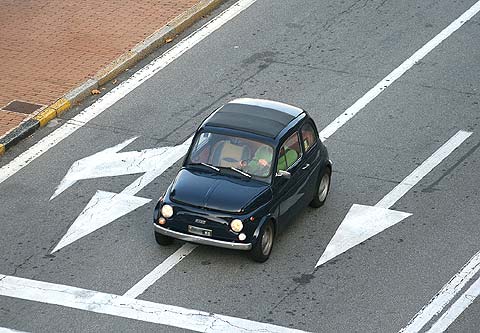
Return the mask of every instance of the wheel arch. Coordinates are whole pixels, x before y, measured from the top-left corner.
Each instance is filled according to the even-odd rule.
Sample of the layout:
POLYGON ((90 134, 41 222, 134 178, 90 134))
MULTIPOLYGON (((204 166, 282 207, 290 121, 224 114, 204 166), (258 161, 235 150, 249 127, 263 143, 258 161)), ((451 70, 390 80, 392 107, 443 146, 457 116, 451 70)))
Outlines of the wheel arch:
POLYGON ((278 229, 277 221, 275 217, 270 214, 269 214, 264 217, 263 217, 261 221, 254 232, 252 241, 255 242, 258 240, 258 237, 260 233, 260 231, 264 226, 266 222, 272 221, 273 226, 274 230, 274 237, 276 237, 278 229))

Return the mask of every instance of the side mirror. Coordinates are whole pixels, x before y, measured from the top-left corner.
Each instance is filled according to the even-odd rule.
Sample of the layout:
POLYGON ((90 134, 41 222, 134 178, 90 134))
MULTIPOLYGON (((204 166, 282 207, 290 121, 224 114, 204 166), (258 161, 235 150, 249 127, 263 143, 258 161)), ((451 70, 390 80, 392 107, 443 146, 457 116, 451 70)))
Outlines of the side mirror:
POLYGON ((290 179, 291 175, 290 172, 282 170, 279 170, 278 172, 277 170, 276 177, 278 177, 286 179, 290 179))

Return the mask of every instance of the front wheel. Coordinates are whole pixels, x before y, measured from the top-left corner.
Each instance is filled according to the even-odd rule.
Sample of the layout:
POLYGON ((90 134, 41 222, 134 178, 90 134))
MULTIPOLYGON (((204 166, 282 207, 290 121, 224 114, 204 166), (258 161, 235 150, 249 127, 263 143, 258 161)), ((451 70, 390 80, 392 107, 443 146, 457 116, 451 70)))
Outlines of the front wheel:
POLYGON ((157 232, 153 232, 155 233, 155 237, 156 241, 159 245, 164 246, 169 245, 173 243, 173 238, 166 236, 157 232))
POLYGON ((329 192, 331 180, 331 169, 330 167, 326 167, 325 171, 323 174, 318 187, 315 195, 313 199, 310 203, 310 207, 318 208, 324 205, 325 202, 329 192))
POLYGON ((254 261, 261 262, 265 262, 269 257, 272 250, 274 238, 274 227, 273 223, 270 219, 264 226, 261 231, 257 240, 257 241, 250 252, 250 256, 254 261))

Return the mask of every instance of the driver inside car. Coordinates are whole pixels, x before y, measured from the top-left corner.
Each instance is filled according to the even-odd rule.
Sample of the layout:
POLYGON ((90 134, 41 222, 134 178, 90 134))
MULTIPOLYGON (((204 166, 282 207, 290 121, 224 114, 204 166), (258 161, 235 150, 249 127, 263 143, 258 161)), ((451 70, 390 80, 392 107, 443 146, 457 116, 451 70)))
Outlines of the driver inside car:
POLYGON ((270 172, 270 168, 273 156, 273 150, 270 146, 262 145, 256 151, 252 159, 248 162, 242 161, 243 162, 242 166, 246 172, 262 177, 268 176, 270 172))

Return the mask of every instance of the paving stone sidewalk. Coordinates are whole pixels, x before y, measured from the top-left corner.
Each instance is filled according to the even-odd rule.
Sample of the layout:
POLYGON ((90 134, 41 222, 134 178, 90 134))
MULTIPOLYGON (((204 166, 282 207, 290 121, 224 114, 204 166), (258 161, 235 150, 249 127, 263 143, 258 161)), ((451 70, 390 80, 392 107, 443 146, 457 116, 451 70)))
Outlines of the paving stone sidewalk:
POLYGON ((145 0, 141 1, 123 0, 85 0, 81 1, 65 0, 49 0, 29 1, 5 0, 0 3, 0 138, 24 121, 37 113, 89 78, 167 23, 199 2, 199 0, 145 0))

